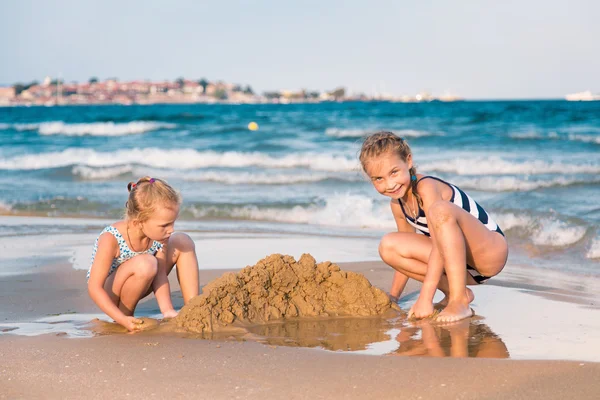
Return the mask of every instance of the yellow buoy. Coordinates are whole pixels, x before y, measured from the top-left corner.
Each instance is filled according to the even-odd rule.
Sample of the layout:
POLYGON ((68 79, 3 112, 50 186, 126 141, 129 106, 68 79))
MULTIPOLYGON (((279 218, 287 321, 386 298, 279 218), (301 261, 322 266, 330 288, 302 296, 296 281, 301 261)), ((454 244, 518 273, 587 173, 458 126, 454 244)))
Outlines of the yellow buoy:
POLYGON ((259 127, 257 123, 255 122, 250 122, 248 125, 248 129, 252 131, 255 131, 259 129, 259 127))

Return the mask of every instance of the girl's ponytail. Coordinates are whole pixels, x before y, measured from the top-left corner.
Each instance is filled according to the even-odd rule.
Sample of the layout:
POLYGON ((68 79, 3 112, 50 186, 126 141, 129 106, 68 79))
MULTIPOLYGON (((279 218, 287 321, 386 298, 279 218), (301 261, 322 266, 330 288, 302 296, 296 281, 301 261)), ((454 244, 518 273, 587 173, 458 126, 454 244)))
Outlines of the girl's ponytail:
POLYGON ((178 206, 181 202, 181 195, 165 181, 161 179, 146 176, 141 178, 136 182, 129 182, 127 186, 129 193, 129 198, 125 205, 126 207, 125 218, 135 220, 143 221, 147 220, 152 213, 156 209, 157 205, 161 205, 169 207, 178 206))

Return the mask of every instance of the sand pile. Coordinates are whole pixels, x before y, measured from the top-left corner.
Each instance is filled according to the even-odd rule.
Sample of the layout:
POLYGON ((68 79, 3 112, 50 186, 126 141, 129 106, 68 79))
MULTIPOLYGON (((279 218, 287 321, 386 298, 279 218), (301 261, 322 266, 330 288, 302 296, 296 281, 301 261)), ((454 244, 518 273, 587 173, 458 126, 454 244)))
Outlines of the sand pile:
POLYGON ((247 324, 253 324, 294 317, 339 316, 367 316, 378 315, 390 310, 399 310, 398 306, 390 302, 388 296, 381 290, 372 286, 368 280, 361 274, 343 271, 336 265, 329 262, 316 263, 315 259, 308 254, 303 254, 298 263, 293 257, 273 254, 237 273, 228 273, 206 285, 203 292, 182 309, 175 320, 178 327, 194 332, 213 332, 227 330, 247 324))

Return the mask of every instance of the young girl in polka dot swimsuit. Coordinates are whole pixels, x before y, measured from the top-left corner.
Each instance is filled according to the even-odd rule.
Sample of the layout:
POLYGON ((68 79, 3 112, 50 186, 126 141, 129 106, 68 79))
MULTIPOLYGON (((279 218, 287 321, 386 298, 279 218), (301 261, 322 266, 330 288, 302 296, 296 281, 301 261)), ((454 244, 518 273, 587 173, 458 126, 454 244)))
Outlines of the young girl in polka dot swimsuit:
POLYGON ((106 227, 100 234, 94 246, 91 265, 87 274, 89 295, 103 312, 130 331, 140 330, 142 321, 133 316, 135 308, 141 299, 154 292, 161 311, 165 318, 171 318, 177 315, 171 300, 168 275, 177 264, 177 275, 185 304, 198 295, 199 289, 198 264, 193 240, 187 234, 174 232, 174 225, 179 213, 181 198, 178 192, 161 179, 144 177, 135 182, 128 183, 129 196, 126 206, 126 214, 124 219, 106 227))

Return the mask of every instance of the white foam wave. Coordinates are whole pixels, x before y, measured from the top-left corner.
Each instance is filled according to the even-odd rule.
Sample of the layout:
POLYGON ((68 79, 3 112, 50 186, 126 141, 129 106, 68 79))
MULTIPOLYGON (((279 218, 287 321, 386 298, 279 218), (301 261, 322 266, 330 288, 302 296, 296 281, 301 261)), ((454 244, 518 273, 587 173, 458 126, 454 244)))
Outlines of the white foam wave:
MULTIPOLYGON (((368 130, 364 129, 351 129, 331 128, 327 128, 325 132, 326 136, 341 138, 359 138, 364 137, 368 135, 377 131, 377 129, 368 130)), ((414 130, 408 129, 402 130, 395 130, 394 132, 398 135, 402 137, 410 137, 414 138, 428 136, 432 136, 433 134, 429 132, 425 131, 414 130)))
POLYGON ((578 133, 560 134, 556 132, 550 132, 546 135, 536 132, 522 132, 520 133, 514 133, 509 135, 510 138, 519 139, 526 139, 530 140, 539 139, 567 140, 574 141, 578 141, 586 143, 593 143, 600 144, 600 136, 592 134, 582 134, 578 133))
POLYGON ((598 237, 593 240, 587 253, 586 254, 586 258, 591 259, 600 259, 600 237, 598 237))
POLYGON ((492 217, 498 224, 504 232, 514 228, 528 228, 533 225, 534 219, 526 215, 518 215, 514 213, 500 213, 492 215, 492 217))
POLYGON ((328 179, 334 179, 352 182, 364 180, 362 176, 357 173, 341 173, 299 172, 294 171, 289 173, 283 172, 277 173, 255 172, 221 171, 189 171, 157 169, 151 170, 131 165, 126 165, 111 167, 103 167, 99 168, 77 165, 72 168, 73 174, 87 180, 102 180, 115 178, 127 174, 139 175, 144 174, 149 174, 153 176, 160 176, 166 179, 175 178, 191 182, 215 182, 233 185, 243 184, 266 185, 276 185, 318 182, 328 179))
POLYGON ((329 179, 336 179, 348 181, 356 181, 364 179, 357 174, 353 175, 314 173, 276 173, 278 174, 268 173, 233 172, 213 171, 207 171, 203 172, 191 172, 183 174, 173 174, 186 181, 199 182, 203 181, 210 182, 216 182, 233 185, 242 184, 269 185, 279 185, 317 182, 329 179))
POLYGON ((520 133, 515 133, 509 134, 509 137, 515 139, 542 139, 546 138, 542 135, 536 132, 518 132, 520 133))
POLYGON ((468 157, 426 162, 418 165, 419 169, 423 171, 435 171, 458 174, 459 175, 508 175, 513 174, 518 175, 527 174, 531 175, 542 174, 575 174, 579 173, 592 174, 600 173, 600 164, 590 162, 578 164, 567 163, 559 161, 549 162, 539 160, 525 161, 522 162, 503 158, 496 156, 479 156, 475 157, 468 157))
POLYGON ((159 168, 194 169, 212 167, 222 167, 239 168, 253 166, 271 168, 305 168, 313 170, 334 172, 351 171, 360 171, 359 162, 354 158, 341 155, 306 153, 298 153, 280 157, 275 157, 261 153, 226 152, 222 153, 211 151, 200 152, 192 149, 174 149, 170 150, 155 148, 142 149, 138 148, 108 152, 99 152, 88 148, 76 149, 70 148, 59 152, 52 152, 19 156, 8 158, 0 158, 0 169, 17 170, 31 170, 62 167, 74 165, 80 165, 92 167, 112 167, 130 164, 142 165, 159 168))
POLYGON ((139 134, 164 128, 173 128, 177 125, 145 121, 137 121, 125 123, 102 122, 90 123, 67 124, 63 122, 58 121, 56 122, 48 122, 40 123, 37 129, 41 135, 56 135, 79 136, 87 135, 96 136, 121 136, 135 134, 139 134))
POLYGON ((18 131, 25 131, 36 130, 38 129, 40 124, 31 123, 29 124, 18 123, 16 124, 10 125, 6 128, 8 129, 12 128, 18 131))
POLYGON ((480 190, 492 192, 517 191, 529 191, 544 188, 560 186, 567 186, 577 184, 591 184, 600 183, 600 177, 584 179, 578 178, 568 178, 563 176, 559 176, 555 178, 546 180, 531 180, 527 177, 524 178, 512 176, 499 177, 497 176, 487 176, 474 178, 460 177, 454 178, 451 182, 463 189, 480 190))
MULTIPOLYGON (((336 194, 327 199, 324 206, 313 205, 304 207, 300 206, 285 209, 271 207, 261 208, 254 206, 231 207, 227 212, 231 218, 305 224, 333 226, 390 229, 395 229, 395 224, 388 203, 377 203, 365 196, 350 194, 336 194)), ((199 218, 210 216, 219 211, 214 206, 191 209, 195 216, 199 218)))
POLYGON ((570 134, 569 133, 568 138, 573 141, 580 141, 586 143, 593 143, 600 144, 600 136, 587 135, 579 134, 570 134))
POLYGON ((132 173, 135 168, 131 165, 124 165, 112 167, 98 168, 94 168, 86 166, 81 165, 77 165, 72 168, 72 174, 86 180, 101 180, 114 178, 125 174, 132 173))
POLYGON ((583 239, 586 233, 586 227, 565 222, 553 217, 544 217, 540 218, 528 215, 520 215, 513 213, 502 213, 497 215, 492 216, 505 232, 511 229, 518 228, 524 230, 529 237, 532 243, 539 246, 564 247, 574 244, 583 239))
POLYGON ((564 222, 557 220, 545 220, 538 228, 534 230, 532 237, 532 242, 536 245, 562 247, 574 244, 582 239, 586 232, 586 228, 581 226, 570 225, 564 222))

